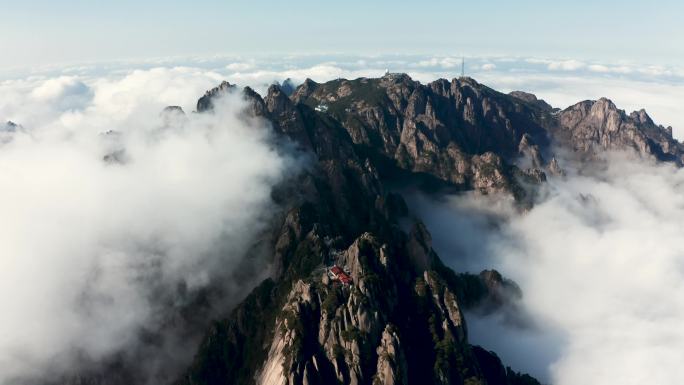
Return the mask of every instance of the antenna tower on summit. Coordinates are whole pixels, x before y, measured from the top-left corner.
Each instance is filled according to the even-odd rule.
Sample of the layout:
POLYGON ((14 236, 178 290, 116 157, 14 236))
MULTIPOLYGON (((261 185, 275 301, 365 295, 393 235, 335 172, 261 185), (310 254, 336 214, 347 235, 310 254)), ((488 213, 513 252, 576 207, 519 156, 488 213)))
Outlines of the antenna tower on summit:
POLYGON ((462 59, 462 72, 461 77, 464 77, 465 75, 465 61, 463 56, 462 59))

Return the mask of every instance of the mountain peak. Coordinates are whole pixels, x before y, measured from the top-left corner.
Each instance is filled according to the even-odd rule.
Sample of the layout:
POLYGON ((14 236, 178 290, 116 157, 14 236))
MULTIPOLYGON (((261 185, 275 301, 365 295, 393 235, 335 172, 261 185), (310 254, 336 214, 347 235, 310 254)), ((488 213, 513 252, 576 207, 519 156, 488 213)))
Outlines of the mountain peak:
POLYGON ((10 120, 8 120, 4 125, 4 129, 8 131, 14 131, 20 127, 21 126, 17 124, 10 120))
POLYGON ((395 83, 406 83, 413 82, 413 79, 406 73, 388 73, 381 77, 380 79, 385 82, 395 83))
POLYGON ((172 113, 185 114, 182 108, 182 107, 173 105, 175 106, 169 106, 165 107, 162 111, 162 114, 167 113, 172 113))
POLYGON ((572 142, 573 150, 593 154, 599 148, 607 150, 633 150, 644 156, 666 161, 671 161, 680 165, 684 163, 684 146, 672 138, 671 130, 661 126, 657 126, 643 109, 627 115, 624 110, 619 109, 610 99, 601 98, 596 101, 584 101, 569 107, 561 112, 558 117, 559 124, 566 133, 565 140, 572 142))
POLYGON ((594 102, 594 106, 602 109, 618 111, 618 109, 612 100, 609 99, 605 97, 602 97, 598 99, 598 100, 594 102))
POLYGON ((644 109, 640 109, 639 111, 635 111, 630 114, 630 117, 635 120, 642 124, 654 124, 653 120, 651 118, 644 109))
POLYGON ((205 95, 198 100, 196 110, 197 108, 197 112, 201 112, 211 110, 213 110, 214 106, 212 100, 216 97, 220 95, 224 94, 232 90, 236 89, 236 86, 231 84, 227 81, 223 81, 216 87, 210 90, 206 91, 205 95))
POLYGON ((508 94, 514 97, 527 102, 540 108, 549 111, 553 110, 553 107, 545 101, 541 99, 538 99, 536 95, 527 92, 521 91, 513 91, 508 94))

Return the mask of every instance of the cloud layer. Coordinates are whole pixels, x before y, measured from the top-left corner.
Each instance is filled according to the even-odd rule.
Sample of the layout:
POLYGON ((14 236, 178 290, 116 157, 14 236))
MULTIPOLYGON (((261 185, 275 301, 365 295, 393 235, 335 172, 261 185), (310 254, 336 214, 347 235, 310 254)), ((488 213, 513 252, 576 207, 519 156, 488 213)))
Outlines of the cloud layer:
POLYGON ((225 280, 226 298, 240 297, 267 271, 265 257, 249 253, 257 268, 251 280, 231 282, 249 249, 277 211, 270 195, 272 186, 298 170, 300 161, 277 149, 266 122, 246 118, 241 112, 246 105, 237 94, 224 98, 214 114, 181 114, 174 110, 159 114, 167 104, 193 105, 192 101, 215 81, 213 75, 184 69, 157 69, 101 78, 61 77, 37 80, 29 79, 5 85, 0 111, 15 118, 24 128, 8 134, 0 149, 0 268, 0 308, 0 384, 49 369, 59 374, 64 367, 78 368, 77 358, 98 361, 126 346, 136 346, 141 328, 160 330, 170 309, 180 309, 216 278, 225 280))
POLYGON ((471 314, 469 318, 472 339, 501 354, 503 359, 519 370, 526 370, 553 384, 680 384, 684 379, 679 367, 684 357, 684 263, 684 246, 680 240, 684 225, 684 172, 669 165, 656 164, 621 154, 608 156, 604 166, 579 172, 569 167, 570 175, 566 178, 550 178, 545 197, 530 212, 519 214, 503 201, 490 202, 484 197, 453 197, 441 202, 424 201, 414 207, 424 213, 428 226, 433 232, 436 248, 452 267, 476 271, 485 267, 495 267, 520 285, 524 294, 522 305, 535 322, 525 328, 508 324, 500 315, 483 318, 471 314))

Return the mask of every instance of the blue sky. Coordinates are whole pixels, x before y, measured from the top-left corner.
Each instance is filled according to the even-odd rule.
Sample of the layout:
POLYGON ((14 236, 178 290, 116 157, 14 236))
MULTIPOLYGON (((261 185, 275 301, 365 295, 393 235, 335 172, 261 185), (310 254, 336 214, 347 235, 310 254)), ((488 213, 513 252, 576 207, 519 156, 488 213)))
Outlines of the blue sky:
POLYGON ((684 59, 684 23, 678 21, 684 10, 681 2, 670 0, 652 2, 634 1, 594 1, 582 0, 558 2, 533 0, 503 1, 450 1, 436 0, 419 2, 350 0, 343 2, 309 1, 228 1, 206 0, 191 1, 157 0, 144 1, 40 0, 19 1, 0 0, 0 8, 3 16, 0 25, 0 67, 37 66, 96 61, 191 55, 232 54, 251 55, 281 53, 344 53, 351 54, 392 53, 549 56, 610 61, 626 60, 668 65, 681 63, 684 59))

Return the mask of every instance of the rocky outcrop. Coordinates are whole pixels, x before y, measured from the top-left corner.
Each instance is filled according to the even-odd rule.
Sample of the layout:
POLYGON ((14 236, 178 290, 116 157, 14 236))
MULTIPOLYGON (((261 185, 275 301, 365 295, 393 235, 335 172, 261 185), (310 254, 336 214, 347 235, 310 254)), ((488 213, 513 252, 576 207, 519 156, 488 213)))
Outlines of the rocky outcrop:
POLYGON ((287 78, 279 85, 282 90, 288 97, 294 93, 297 87, 296 86, 294 82, 291 78, 287 78))
POLYGON ((2 131, 14 132, 19 129, 21 128, 21 126, 11 121, 7 121, 1 128, 2 131))
POLYGON ((518 152, 523 160, 525 165, 522 167, 533 168, 542 168, 544 163, 539 146, 536 145, 528 134, 524 134, 518 146, 518 152))
POLYGON ((7 143, 13 140, 15 134, 19 132, 23 132, 25 130, 22 126, 11 121, 7 121, 6 123, 0 125, 0 144, 7 143))
POLYGON ((183 126, 187 121, 187 117, 183 109, 179 106, 167 106, 161 111, 160 116, 161 117, 163 126, 167 128, 179 128, 183 126))
POLYGON ((182 107, 178 106, 167 106, 162 110, 161 115, 170 114, 186 115, 185 114, 183 110, 182 107))
POLYGON ((236 86, 224 81, 218 86, 208 91, 198 100, 196 108, 197 112, 203 112, 213 110, 214 106, 214 100, 224 94, 232 90, 236 90, 236 86))
POLYGON ((552 175, 557 176, 563 176, 565 175, 565 171, 560 165, 558 161, 555 157, 553 157, 547 166, 547 172, 552 175))
POLYGON ((407 375, 408 365, 400 341, 399 337, 395 329, 392 325, 387 325, 383 333, 380 345, 376 351, 378 357, 378 361, 376 373, 374 377, 374 384, 381 385, 403 385, 408 384, 408 379, 407 375))
POLYGON ((634 112, 629 115, 616 107, 612 101, 603 98, 596 101, 583 101, 560 112, 558 118, 560 129, 559 142, 568 144, 573 150, 590 155, 594 155, 603 150, 631 150, 643 156, 665 161, 672 161, 681 166, 684 158, 684 146, 672 138, 671 129, 656 125, 644 110, 634 112))
MULTIPOLYGON (((540 124, 544 112, 514 97, 498 93, 469 78, 454 79, 450 82, 443 79, 424 85, 414 81, 405 74, 391 74, 379 79, 338 80, 323 84, 307 81, 293 94, 293 101, 313 106, 324 104, 329 107, 329 112, 348 132, 355 144, 370 148, 380 157, 389 159, 391 164, 410 172, 427 174, 447 183, 465 188, 473 188, 472 157, 490 152, 495 153, 507 162, 518 156, 518 147, 524 135, 543 146, 548 143, 546 132, 540 124)), ((508 179, 506 185, 514 185, 517 181, 508 179)), ((507 178, 506 174, 500 169, 503 178, 507 178)))
POLYGON ((509 93, 509 95, 519 99, 528 103, 542 110, 550 112, 556 112, 560 109, 555 109, 549 104, 545 101, 541 99, 538 99, 536 95, 522 91, 514 91, 509 93))
POLYGON ((402 250, 390 250, 389 245, 380 245, 375 236, 365 232, 343 252, 331 251, 330 261, 348 267, 353 280, 353 286, 344 286, 327 278, 323 270, 317 270, 309 278, 297 281, 292 287, 274 325, 275 335, 268 350, 268 354, 257 375, 257 384, 325 384, 329 383, 366 384, 374 383, 393 384, 414 383, 419 378, 445 384, 468 380, 475 381, 481 373, 467 343, 465 325, 456 294, 447 281, 436 270, 425 270, 420 274, 403 276, 399 267, 407 262, 400 255, 402 250), (458 369, 452 367, 452 362, 466 362, 465 367, 458 369), (426 341, 416 341, 416 335, 425 337, 426 341), (413 336, 404 342, 401 335, 413 336), (393 261, 393 266, 382 261, 393 261), (409 315, 409 320, 399 315, 409 315), (424 371, 421 366, 432 369, 424 371))
MULTIPOLYGON (((532 94, 516 91, 505 96, 467 77, 449 81, 442 79, 423 85, 402 74, 390 74, 378 79, 337 80, 321 84, 308 80, 292 95, 293 102, 316 106, 325 103, 330 113, 348 132, 354 142, 372 149, 402 169, 431 175, 440 180, 468 189, 473 187, 468 173, 471 156, 492 152, 501 157, 506 164, 516 164, 519 157, 524 159, 523 168, 544 169, 544 157, 553 158, 551 142, 573 149, 582 156, 592 154, 597 151, 634 149, 642 155, 681 164, 684 147, 672 137, 671 129, 656 125, 644 110, 634 112, 628 115, 606 99, 582 102, 563 111, 552 107, 532 94)), ((508 184, 513 187, 517 181, 509 179, 508 184)))

